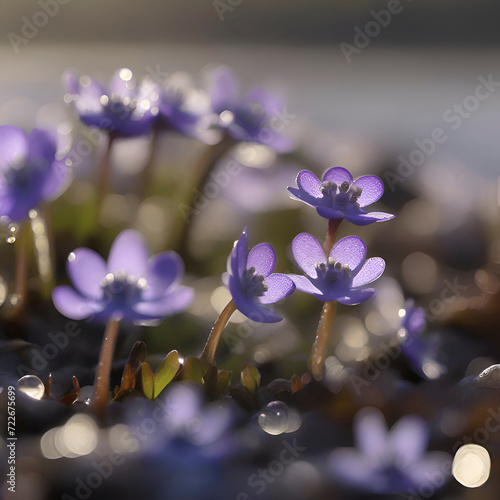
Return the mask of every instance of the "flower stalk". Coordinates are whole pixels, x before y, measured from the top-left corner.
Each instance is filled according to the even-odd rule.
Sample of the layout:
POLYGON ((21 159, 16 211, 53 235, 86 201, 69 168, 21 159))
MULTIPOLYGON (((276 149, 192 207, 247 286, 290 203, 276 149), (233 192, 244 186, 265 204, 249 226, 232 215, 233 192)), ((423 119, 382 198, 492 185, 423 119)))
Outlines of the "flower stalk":
POLYGON ((214 365, 214 356, 223 331, 233 313, 235 312, 237 308, 233 300, 231 300, 222 311, 214 324, 204 349, 199 359, 205 364, 214 365))
POLYGON ((115 319, 110 319, 107 324, 101 348, 100 355, 95 378, 94 388, 93 409, 97 417, 101 419, 105 418, 106 414, 106 407, 108 402, 109 382, 114 351, 119 329, 119 321, 115 319))

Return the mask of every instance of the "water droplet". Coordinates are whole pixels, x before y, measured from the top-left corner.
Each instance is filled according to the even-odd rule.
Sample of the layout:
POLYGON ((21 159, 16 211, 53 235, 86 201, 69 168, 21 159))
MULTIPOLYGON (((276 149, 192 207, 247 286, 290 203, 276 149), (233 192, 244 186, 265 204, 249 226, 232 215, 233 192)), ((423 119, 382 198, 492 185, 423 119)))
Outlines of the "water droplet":
POLYGON ((486 482, 489 478, 491 466, 491 460, 488 452, 484 447, 474 444, 467 444, 459 448, 453 460, 452 469, 452 473, 456 480, 465 486, 471 488, 477 488, 486 482))
POLYGON ((12 306, 16 306, 19 302, 20 298, 19 295, 15 294, 12 294, 9 299, 9 301, 12 306))
POLYGON ((289 413, 287 405, 284 403, 279 401, 275 401, 268 404, 261 412, 258 418, 258 422, 262 429, 269 434, 274 435, 278 435, 288 431, 289 413))
POLYGON ((94 388, 92 385, 82 386, 79 393, 73 404, 82 403, 80 404, 90 405, 92 398, 94 394, 94 388))
POLYGON ((302 419, 300 414, 297 410, 291 409, 289 411, 287 428, 285 432, 287 433, 291 433, 296 431, 300 428, 302 423, 302 419))
POLYGON ((32 221, 34 219, 38 216, 38 212, 34 209, 31 209, 29 212, 29 217, 32 221))
POLYGON ((10 244, 11 244, 15 243, 16 239, 14 236, 10 236, 6 238, 6 242, 10 244))
POLYGON ((45 387, 43 383, 37 376, 31 375, 26 375, 18 380, 18 389, 25 394, 30 397, 34 399, 41 400, 45 393, 45 387))

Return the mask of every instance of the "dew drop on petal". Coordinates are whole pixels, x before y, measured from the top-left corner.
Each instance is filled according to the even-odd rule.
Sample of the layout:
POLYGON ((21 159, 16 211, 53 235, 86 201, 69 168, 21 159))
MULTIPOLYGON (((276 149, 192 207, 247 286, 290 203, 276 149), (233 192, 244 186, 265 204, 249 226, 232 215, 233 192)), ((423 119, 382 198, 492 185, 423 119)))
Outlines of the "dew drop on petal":
POLYGON ((45 387, 43 383, 37 376, 31 375, 26 375, 18 380, 18 389, 25 394, 30 397, 34 399, 41 400, 45 393, 45 387))
POLYGON ((70 453, 80 456, 88 455, 90 453, 96 448, 98 441, 98 428, 95 422, 90 416, 83 414, 78 414, 70 418, 61 431, 65 446, 66 446, 70 453))
POLYGON ((479 487, 485 483, 489 477, 491 466, 491 460, 488 452, 484 447, 474 444, 468 444, 459 448, 453 460, 452 469, 452 473, 456 480, 466 487, 473 488, 479 487))
POLYGON ((261 412, 258 418, 258 422, 262 429, 269 434, 274 435, 278 435, 287 431, 289 423, 289 412, 288 407, 285 403, 278 401, 273 401, 266 406, 261 412))

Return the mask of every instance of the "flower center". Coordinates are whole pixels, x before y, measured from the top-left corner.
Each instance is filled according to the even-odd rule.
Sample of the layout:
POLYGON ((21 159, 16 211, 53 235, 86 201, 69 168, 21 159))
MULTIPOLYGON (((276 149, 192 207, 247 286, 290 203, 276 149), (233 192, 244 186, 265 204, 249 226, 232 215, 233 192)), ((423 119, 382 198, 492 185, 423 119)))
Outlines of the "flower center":
POLYGON ((342 277, 349 278, 351 277, 351 270, 347 264, 342 265, 340 262, 336 262, 329 256, 327 263, 316 263, 315 266, 316 271, 319 278, 326 279, 332 282, 336 281, 342 277))
POLYGON ((340 207, 345 207, 349 204, 356 204, 362 192, 362 188, 349 184, 346 180, 339 185, 333 181, 323 181, 320 190, 324 197, 329 199, 331 207, 335 204, 340 207))
POLYGON ((105 300, 109 302, 115 302, 121 304, 126 304, 139 300, 143 290, 147 284, 145 278, 136 279, 135 277, 128 275, 125 272, 119 271, 115 273, 109 273, 100 283, 105 300))
POLYGON ((254 267, 250 267, 249 269, 245 269, 242 276, 243 284, 243 288, 246 294, 253 296, 261 296, 268 290, 268 286, 265 283, 265 279, 263 275, 257 274, 254 267))

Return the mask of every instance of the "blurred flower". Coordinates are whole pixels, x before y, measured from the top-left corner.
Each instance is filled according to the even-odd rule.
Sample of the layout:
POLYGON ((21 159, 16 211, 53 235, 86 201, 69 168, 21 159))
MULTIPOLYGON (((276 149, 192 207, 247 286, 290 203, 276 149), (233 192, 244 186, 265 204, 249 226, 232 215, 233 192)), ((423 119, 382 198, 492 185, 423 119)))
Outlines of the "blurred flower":
POLYGON ((417 374, 426 379, 437 379, 443 374, 447 372, 447 368, 436 360, 439 349, 439 341, 437 337, 423 338, 422 333, 426 326, 425 313, 424 309, 420 307, 415 307, 415 301, 410 299, 405 303, 403 311, 404 315, 401 324, 401 328, 398 334, 402 351, 408 360, 411 367, 417 374))
POLYGON ((146 77, 138 87, 130 69, 122 68, 113 74, 108 91, 101 84, 87 76, 78 77, 70 71, 65 73, 64 78, 68 93, 65 97, 65 102, 70 103, 78 114, 83 123, 89 126, 94 126, 122 136, 137 136, 149 132, 159 112, 159 103, 160 97, 157 84, 150 79, 146 77))
POLYGON ((401 418, 388 433, 384 418, 380 411, 374 408, 364 408, 356 414, 354 422, 354 433, 357 449, 347 448, 335 450, 332 454, 330 464, 337 479, 354 488, 381 494, 411 494, 412 490, 417 490, 424 485, 437 489, 445 484, 451 475, 445 465, 450 459, 447 453, 439 452, 425 453, 429 440, 429 430, 424 420, 417 415, 409 415, 401 418), (440 481, 435 481, 437 475, 440 481))
POLYGON ((133 230, 125 230, 118 235, 111 248, 107 264, 99 254, 87 248, 78 248, 68 256, 67 268, 75 289, 69 286, 58 286, 53 293, 53 300, 56 307, 63 315, 73 319, 93 318, 99 321, 105 321, 111 318, 140 322, 158 320, 182 311, 191 303, 193 296, 192 288, 177 286, 183 274, 183 261, 176 252, 163 252, 149 259, 149 250, 141 235, 133 230))
POLYGON ((203 91, 195 89, 189 76, 179 72, 168 77, 158 89, 160 94, 159 113, 159 123, 160 128, 176 130, 182 134, 196 138, 209 144, 213 144, 220 140, 219 132, 210 128, 214 120, 214 116, 211 108, 209 96, 203 91))
POLYGON ((260 243, 248 251, 248 238, 247 229, 245 228, 240 239, 236 241, 228 262, 228 270, 229 274, 228 285, 235 304, 239 311, 251 319, 265 323, 279 322, 283 318, 265 305, 277 302, 286 298, 294 291, 295 287, 291 279, 285 275, 277 273, 271 274, 276 264, 276 255, 272 246, 267 243, 260 243))
POLYGON ((380 277, 386 267, 383 259, 378 257, 371 258, 366 261, 366 246, 360 238, 355 236, 348 236, 338 241, 333 247, 327 259, 321 245, 313 236, 307 233, 301 233, 294 238, 292 245, 293 255, 298 265, 307 276, 301 276, 293 274, 289 275, 298 290, 311 294, 325 302, 336 301, 349 305, 356 305, 374 296, 377 291, 373 288, 362 288, 380 277))
POLYGON ((239 86, 236 78, 231 69, 225 66, 221 66, 211 71, 208 75, 208 89, 211 99, 212 109, 218 116, 218 126, 226 130, 229 135, 239 141, 254 142, 264 144, 279 152, 289 151, 291 147, 291 140, 283 134, 282 130, 288 122, 283 116, 284 109, 280 100, 275 96, 267 93, 257 88, 248 93, 243 99, 238 97, 239 86))
POLYGON ((316 208, 319 215, 328 219, 340 219, 344 218, 357 225, 366 225, 392 219, 394 215, 381 212, 372 212, 368 213, 362 208, 380 199, 384 190, 383 182, 377 176, 371 175, 362 176, 354 181, 349 171, 341 167, 333 167, 325 172, 322 183, 312 172, 305 170, 298 173, 296 181, 299 188, 288 187, 292 198, 296 199, 316 208))
POLYGON ((16 127, 7 125, 0 127, 0 216, 7 216, 11 220, 17 222, 28 216, 30 209, 36 208, 41 201, 55 199, 62 193, 69 183, 71 176, 71 169, 65 165, 64 161, 56 159, 57 148, 55 136, 48 132, 38 129, 33 129, 27 137, 23 131, 16 127))

